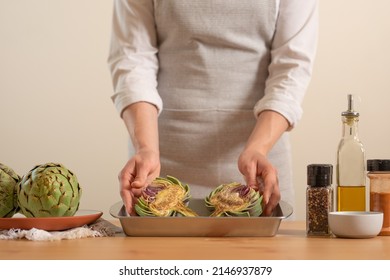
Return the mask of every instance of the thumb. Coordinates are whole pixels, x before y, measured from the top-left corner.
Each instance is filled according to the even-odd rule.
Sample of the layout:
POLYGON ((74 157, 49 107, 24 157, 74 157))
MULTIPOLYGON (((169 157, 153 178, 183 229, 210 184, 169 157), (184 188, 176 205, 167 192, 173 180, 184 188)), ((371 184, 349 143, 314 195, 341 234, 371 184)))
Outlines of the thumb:
POLYGON ((243 174, 246 182, 247 186, 256 189, 258 189, 258 184, 257 179, 256 172, 253 168, 252 170, 247 170, 249 171, 245 174, 243 174))
POLYGON ((137 170, 136 175, 133 182, 132 181, 131 187, 135 188, 140 189, 145 187, 147 183, 147 172, 146 172, 141 168, 137 170))

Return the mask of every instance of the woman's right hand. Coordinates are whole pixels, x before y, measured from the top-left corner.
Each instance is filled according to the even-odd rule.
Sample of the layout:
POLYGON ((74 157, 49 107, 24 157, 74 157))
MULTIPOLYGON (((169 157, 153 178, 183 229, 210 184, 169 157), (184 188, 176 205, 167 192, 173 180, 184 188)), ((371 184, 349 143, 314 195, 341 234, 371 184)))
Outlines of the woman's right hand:
POLYGON ((135 215, 134 206, 138 197, 142 194, 142 190, 156 178, 160 173, 160 164, 159 153, 151 150, 141 150, 129 160, 119 174, 118 178, 120 185, 120 194, 126 210, 130 215, 135 215))

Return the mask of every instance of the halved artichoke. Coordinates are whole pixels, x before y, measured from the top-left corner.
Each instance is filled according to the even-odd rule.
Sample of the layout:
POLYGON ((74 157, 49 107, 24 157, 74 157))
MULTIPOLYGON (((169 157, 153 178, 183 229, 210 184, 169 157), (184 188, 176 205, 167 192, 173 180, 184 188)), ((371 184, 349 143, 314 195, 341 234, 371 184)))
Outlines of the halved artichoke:
POLYGON ((198 216, 194 211, 187 207, 190 196, 189 191, 189 186, 182 184, 177 178, 168 175, 166 178, 158 177, 148 186, 145 189, 135 205, 135 211, 140 216, 153 216, 164 217, 181 215, 187 217, 198 216))
POLYGON ((235 182, 227 184, 223 184, 214 189, 205 199, 206 208, 207 206, 211 212, 210 217, 231 216, 241 216, 245 217, 256 216, 260 216, 262 212, 262 196, 259 192, 248 186, 238 183, 235 182))
POLYGON ((18 200, 18 204, 21 208, 21 212, 27 217, 52 217, 73 216, 78 209, 82 191, 77 179, 76 175, 61 164, 53 163, 48 163, 36 166, 26 174, 22 178, 17 186, 18 200))
POLYGON ((16 187, 20 179, 20 176, 14 172, 11 168, 1 163, 0 164, 0 218, 7 217, 12 217, 19 209, 17 204, 16 191, 16 187))

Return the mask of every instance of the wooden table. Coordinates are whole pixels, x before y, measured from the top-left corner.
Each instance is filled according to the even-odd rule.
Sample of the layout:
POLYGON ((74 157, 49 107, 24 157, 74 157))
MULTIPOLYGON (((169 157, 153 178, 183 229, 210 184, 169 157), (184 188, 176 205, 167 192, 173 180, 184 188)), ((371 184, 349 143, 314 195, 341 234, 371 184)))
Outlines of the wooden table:
POLYGON ((0 259, 16 260, 21 259, 29 260, 33 259, 40 260, 47 260, 51 259, 60 260, 143 260, 155 259, 168 260, 232 260, 236 259, 247 260, 288 260, 292 259, 301 260, 331 260, 346 259, 355 260, 390 259, 390 236, 379 236, 368 239, 344 239, 332 237, 310 238, 306 237, 304 222, 290 221, 282 221, 277 235, 272 237, 243 238, 239 237, 213 238, 197 237, 129 237, 123 236, 54 241, 0 240, 0 259))

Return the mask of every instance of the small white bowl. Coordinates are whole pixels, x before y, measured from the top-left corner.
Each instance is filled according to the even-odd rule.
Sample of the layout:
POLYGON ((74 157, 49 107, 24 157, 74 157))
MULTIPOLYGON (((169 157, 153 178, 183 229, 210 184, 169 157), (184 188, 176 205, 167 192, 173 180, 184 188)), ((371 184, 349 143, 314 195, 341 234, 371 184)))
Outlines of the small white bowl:
POLYGON ((328 216, 329 220, 329 226, 333 234, 338 237, 349 238, 371 238, 376 236, 380 233, 383 223, 383 213, 381 212, 350 211, 339 211, 337 212, 330 212, 328 216))

